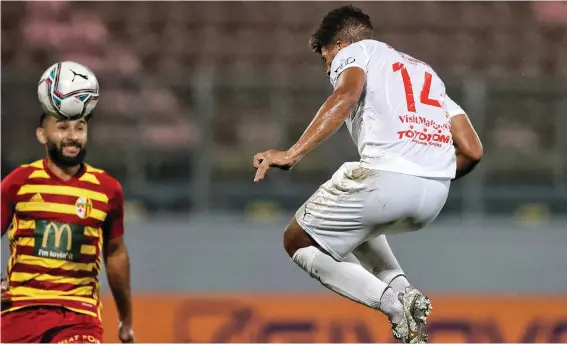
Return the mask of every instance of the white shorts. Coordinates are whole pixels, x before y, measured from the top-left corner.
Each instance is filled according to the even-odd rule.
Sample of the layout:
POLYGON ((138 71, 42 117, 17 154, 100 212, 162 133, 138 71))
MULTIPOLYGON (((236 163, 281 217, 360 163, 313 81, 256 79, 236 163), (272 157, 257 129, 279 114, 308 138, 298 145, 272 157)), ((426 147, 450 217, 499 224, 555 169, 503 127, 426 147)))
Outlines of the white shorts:
POLYGON ((450 180, 438 180, 364 168, 357 162, 349 162, 342 165, 334 174, 331 179, 322 185, 297 211, 295 217, 299 225, 324 249, 337 260, 342 261, 348 254, 365 241, 382 234, 390 234, 418 230, 430 223, 436 218, 447 200, 450 184, 450 180))

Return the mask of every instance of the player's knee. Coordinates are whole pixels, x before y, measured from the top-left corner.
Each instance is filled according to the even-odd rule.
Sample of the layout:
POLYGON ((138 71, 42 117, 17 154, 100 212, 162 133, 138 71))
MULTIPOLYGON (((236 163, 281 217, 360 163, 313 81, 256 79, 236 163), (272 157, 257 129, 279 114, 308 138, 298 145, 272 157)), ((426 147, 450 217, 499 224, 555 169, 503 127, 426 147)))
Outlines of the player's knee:
POLYGON ((288 225, 284 233, 283 241, 283 245, 285 250, 291 258, 295 253, 295 252, 301 248, 312 246, 315 246, 315 244, 312 240, 299 225, 294 217, 288 225))
POLYGON ((291 258, 296 251, 293 247, 293 242, 292 238, 293 234, 290 230, 290 227, 288 226, 285 231, 283 237, 283 245, 284 249, 291 258))

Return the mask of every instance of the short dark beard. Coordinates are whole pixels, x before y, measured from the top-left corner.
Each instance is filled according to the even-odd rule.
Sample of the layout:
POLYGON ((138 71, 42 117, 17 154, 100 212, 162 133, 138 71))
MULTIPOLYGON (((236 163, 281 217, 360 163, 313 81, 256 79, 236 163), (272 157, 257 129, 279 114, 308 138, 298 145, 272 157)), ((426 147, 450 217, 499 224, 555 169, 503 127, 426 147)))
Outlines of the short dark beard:
POLYGON ((62 145, 61 148, 58 148, 57 145, 51 142, 46 143, 48 154, 51 160, 58 166, 64 168, 74 167, 78 166, 82 164, 86 156, 86 150, 84 147, 80 147, 80 151, 76 156, 72 157, 65 156, 63 153, 63 149, 66 145, 62 145))

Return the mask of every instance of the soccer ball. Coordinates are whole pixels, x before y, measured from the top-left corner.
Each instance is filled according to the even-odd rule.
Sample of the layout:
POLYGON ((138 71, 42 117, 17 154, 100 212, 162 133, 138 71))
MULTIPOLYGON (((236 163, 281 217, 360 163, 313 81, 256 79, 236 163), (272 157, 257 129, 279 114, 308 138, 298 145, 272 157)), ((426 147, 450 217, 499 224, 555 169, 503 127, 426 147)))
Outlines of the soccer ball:
POLYGON ((76 62, 68 61, 56 63, 48 68, 42 75, 38 85, 38 97, 41 105, 46 114, 50 115, 62 120, 74 120, 82 118, 91 114, 97 103, 99 94, 99 87, 97 79, 93 72, 86 67, 76 62))

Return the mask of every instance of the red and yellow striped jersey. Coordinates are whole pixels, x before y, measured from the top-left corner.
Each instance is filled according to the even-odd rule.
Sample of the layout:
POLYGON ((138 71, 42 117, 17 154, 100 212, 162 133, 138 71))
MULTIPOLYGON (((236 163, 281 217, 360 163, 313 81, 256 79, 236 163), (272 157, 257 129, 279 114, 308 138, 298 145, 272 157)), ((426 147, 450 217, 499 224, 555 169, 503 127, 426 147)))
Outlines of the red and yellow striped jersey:
POLYGON ((124 232, 123 221, 123 195, 120 183, 103 171, 84 164, 77 175, 65 181, 54 175, 47 166, 47 160, 40 160, 28 165, 19 166, 1 182, 1 225, 2 235, 8 232, 11 256, 7 268, 9 288, 2 300, 2 313, 30 306, 41 305, 56 305, 100 319, 101 308, 98 275, 101 269, 101 255, 103 241, 122 236, 124 232))

